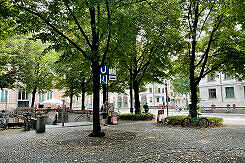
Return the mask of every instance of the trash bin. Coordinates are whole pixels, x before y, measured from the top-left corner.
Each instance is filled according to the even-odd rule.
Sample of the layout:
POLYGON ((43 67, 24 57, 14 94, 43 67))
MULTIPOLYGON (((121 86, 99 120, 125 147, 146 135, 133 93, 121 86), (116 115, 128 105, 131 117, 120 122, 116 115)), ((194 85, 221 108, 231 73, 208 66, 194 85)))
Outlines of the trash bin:
POLYGON ((38 118, 37 116, 36 127, 36 132, 39 133, 45 132, 46 117, 47 116, 39 116, 38 118))

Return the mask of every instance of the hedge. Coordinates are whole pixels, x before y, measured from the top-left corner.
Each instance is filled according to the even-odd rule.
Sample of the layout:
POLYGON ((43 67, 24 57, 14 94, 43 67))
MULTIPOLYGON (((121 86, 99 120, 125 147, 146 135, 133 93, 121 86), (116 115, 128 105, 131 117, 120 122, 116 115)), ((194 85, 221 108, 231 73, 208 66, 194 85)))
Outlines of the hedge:
MULTIPOLYGON (((169 116, 166 120, 166 118, 162 120, 168 125, 181 125, 181 121, 188 116, 169 116)), ((222 125, 223 119, 224 118, 214 117, 205 117, 209 120, 211 128, 213 126, 218 126, 222 125)), ((201 118, 200 116, 199 118, 201 118)))
POLYGON ((130 120, 134 121, 141 120, 150 120, 155 119, 155 115, 149 113, 145 113, 139 114, 130 113, 128 114, 120 114, 119 117, 120 120, 130 120))

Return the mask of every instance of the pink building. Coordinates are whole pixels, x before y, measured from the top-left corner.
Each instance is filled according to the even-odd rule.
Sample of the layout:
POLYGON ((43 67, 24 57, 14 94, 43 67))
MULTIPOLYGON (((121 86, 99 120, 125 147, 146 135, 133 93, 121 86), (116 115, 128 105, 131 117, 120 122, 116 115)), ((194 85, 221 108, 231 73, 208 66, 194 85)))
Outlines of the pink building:
MULTIPOLYGON (((12 110, 17 108, 18 107, 30 107, 31 105, 32 94, 27 94, 27 92, 25 90, 21 89, 3 89, 1 90, 0 91, 0 110, 12 110)), ((53 91, 48 91, 45 93, 37 93, 35 99, 35 104, 36 106, 40 103, 46 100, 53 98, 60 100, 66 99, 63 96, 63 91, 62 91, 55 89, 51 90, 53 91)))

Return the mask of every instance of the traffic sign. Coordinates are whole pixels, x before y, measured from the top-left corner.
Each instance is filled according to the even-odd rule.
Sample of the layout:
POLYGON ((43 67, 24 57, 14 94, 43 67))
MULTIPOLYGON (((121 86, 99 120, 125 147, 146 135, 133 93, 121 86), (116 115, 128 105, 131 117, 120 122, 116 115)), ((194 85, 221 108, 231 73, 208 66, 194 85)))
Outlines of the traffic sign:
POLYGON ((109 70, 109 75, 114 75, 115 77, 116 73, 116 68, 112 68, 110 69, 109 70))
POLYGON ((106 66, 102 66, 100 70, 100 74, 103 75, 104 75, 108 74, 107 69, 107 67, 106 66))
POLYGON ((112 75, 109 75, 109 80, 117 80, 116 76, 112 75))
POLYGON ((107 75, 100 75, 100 80, 101 78, 100 82, 103 84, 107 84, 107 75))

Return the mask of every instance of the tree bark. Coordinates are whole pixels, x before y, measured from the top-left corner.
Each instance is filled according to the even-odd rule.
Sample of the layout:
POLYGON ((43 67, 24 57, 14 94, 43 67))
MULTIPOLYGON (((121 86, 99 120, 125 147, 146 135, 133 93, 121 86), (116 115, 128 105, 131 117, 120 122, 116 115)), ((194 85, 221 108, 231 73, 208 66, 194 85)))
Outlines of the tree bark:
POLYGON ((92 42, 91 51, 93 55, 93 58, 91 59, 92 63, 93 82, 93 132, 88 136, 93 137, 101 137, 105 136, 105 133, 101 132, 100 122, 99 111, 99 107, 100 99, 99 101, 100 91, 100 70, 101 66, 99 64, 99 41, 99 36, 96 29, 95 7, 90 7, 89 10, 91 18, 91 23, 90 21, 91 26, 92 36, 92 42))
POLYGON ((130 112, 133 113, 133 89, 131 81, 130 83, 130 88, 129 86, 130 90, 130 112))
POLYGON ((72 109, 73 98, 74 94, 73 92, 70 92, 70 109, 72 109))
POLYGON ((197 117, 197 100, 198 102, 197 95, 197 85, 195 83, 191 82, 191 101, 190 112, 190 116, 193 118, 197 117))
POLYGON ((88 136, 93 137, 101 137, 105 136, 105 133, 101 132, 100 122, 99 111, 99 102, 100 84, 100 76, 99 71, 100 73, 100 67, 97 61, 92 63, 93 81, 93 132, 88 136))
POLYGON ((195 9, 194 20, 193 24, 193 28, 191 36, 192 38, 192 42, 190 64, 190 84, 191 96, 191 100, 190 115, 192 118, 197 117, 197 87, 199 83, 195 80, 195 69, 196 51, 196 45, 197 43, 196 38, 197 34, 198 18, 199 2, 195 2, 197 3, 194 3, 195 9))
POLYGON ((85 110, 85 91, 86 93, 85 88, 85 83, 83 81, 82 86, 82 110, 85 110))
POLYGON ((134 87, 135 102, 135 114, 140 114, 141 113, 140 108, 139 93, 139 85, 137 81, 134 81, 133 87, 134 87))
POLYGON ((35 87, 32 92, 32 100, 31 107, 34 107, 35 101, 35 96, 37 91, 37 87, 35 87))
POLYGON ((129 84, 130 92, 130 112, 133 113, 133 90, 132 77, 132 69, 130 69, 130 84, 129 82, 130 86, 129 84))
POLYGON ((107 88, 106 84, 104 84, 102 85, 103 91, 103 105, 107 99, 107 88))

